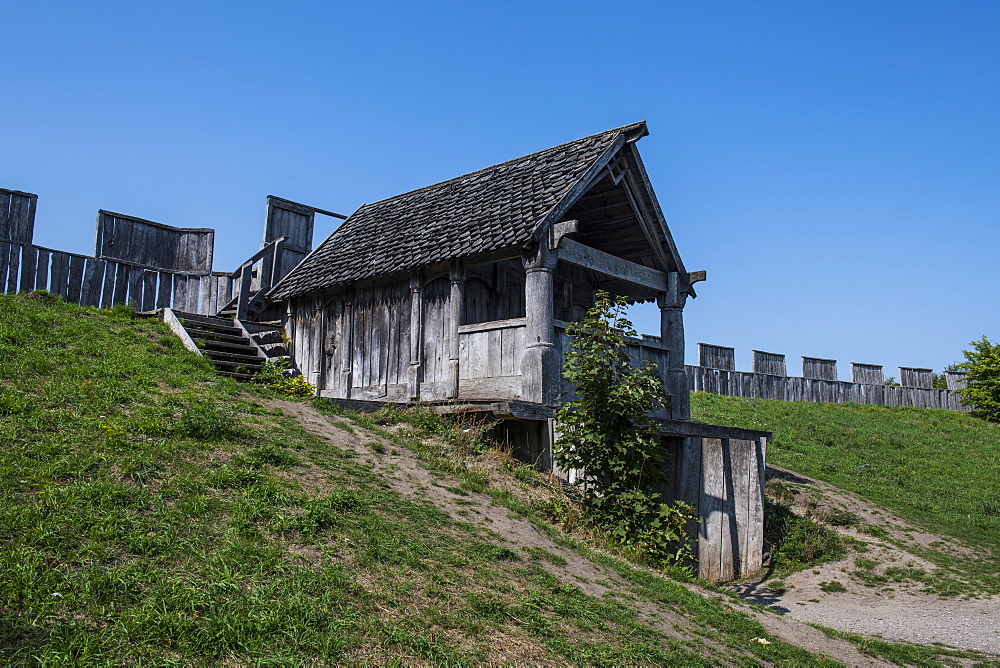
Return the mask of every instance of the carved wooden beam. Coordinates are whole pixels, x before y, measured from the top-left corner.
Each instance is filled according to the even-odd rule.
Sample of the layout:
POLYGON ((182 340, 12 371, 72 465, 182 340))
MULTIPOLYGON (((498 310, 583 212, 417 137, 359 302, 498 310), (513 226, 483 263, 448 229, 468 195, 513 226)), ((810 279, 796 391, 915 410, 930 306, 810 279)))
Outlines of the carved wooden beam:
POLYGON ((664 292, 669 289, 668 274, 618 257, 583 244, 563 236, 559 242, 558 254, 559 260, 631 283, 664 292))

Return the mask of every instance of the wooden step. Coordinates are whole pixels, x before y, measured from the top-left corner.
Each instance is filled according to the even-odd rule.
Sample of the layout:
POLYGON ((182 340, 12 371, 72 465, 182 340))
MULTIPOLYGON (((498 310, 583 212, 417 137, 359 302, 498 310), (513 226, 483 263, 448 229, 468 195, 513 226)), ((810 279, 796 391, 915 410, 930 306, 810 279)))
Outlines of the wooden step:
MULTIPOLYGON (((208 322, 194 320, 182 317, 181 321, 185 328, 189 330, 195 329, 205 331, 209 331, 221 334, 233 336, 246 336, 245 332, 241 329, 232 325, 220 325, 208 322)), ((231 322, 229 321, 220 321, 221 322, 231 322)))
POLYGON ((218 375, 230 377, 245 381, 252 381, 254 377, 253 375, 228 371, 221 370, 217 370, 218 375))
POLYGON ((212 340, 199 339, 195 339, 196 344, 202 352, 215 351, 226 352, 238 354, 256 355, 256 349, 246 343, 229 342, 212 340))
POLYGON ((211 360, 225 360, 241 362, 249 362, 253 364, 260 365, 265 360, 255 354, 252 349, 245 352, 233 352, 214 350, 203 350, 203 355, 211 360))
POLYGON ((246 336, 242 335, 238 336, 234 335, 219 333, 208 330, 185 327, 192 339, 201 339, 215 341, 222 341, 234 343, 241 343, 250 346, 250 341, 246 336))
POLYGON ((237 368, 244 368, 250 372, 254 373, 260 370, 262 360, 257 360, 256 362, 252 363, 237 361, 231 361, 219 359, 211 359, 210 361, 218 370, 232 371, 237 368))
POLYGON ((193 323, 208 324, 214 327, 219 327, 236 328, 233 319, 186 312, 175 312, 176 316, 183 321, 189 321, 193 323))

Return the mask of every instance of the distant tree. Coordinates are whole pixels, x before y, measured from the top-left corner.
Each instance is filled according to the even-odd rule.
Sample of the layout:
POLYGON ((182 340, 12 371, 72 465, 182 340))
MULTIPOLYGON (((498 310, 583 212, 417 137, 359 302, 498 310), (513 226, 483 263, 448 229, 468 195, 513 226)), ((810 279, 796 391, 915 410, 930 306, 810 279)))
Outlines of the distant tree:
POLYGON ((995 422, 1000 422, 1000 343, 994 345, 984 335, 980 340, 969 342, 973 349, 963 351, 966 361, 956 365, 956 370, 966 372, 967 387, 957 390, 965 403, 973 407, 971 414, 995 422))

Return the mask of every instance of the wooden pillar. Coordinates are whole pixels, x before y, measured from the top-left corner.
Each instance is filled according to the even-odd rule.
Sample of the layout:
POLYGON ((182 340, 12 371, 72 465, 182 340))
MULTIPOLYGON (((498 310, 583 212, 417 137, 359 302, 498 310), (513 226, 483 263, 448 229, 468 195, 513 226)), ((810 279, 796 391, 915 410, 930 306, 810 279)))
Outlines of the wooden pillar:
POLYGON ((457 260, 452 263, 450 271, 449 319, 448 334, 449 354, 447 383, 447 398, 457 398, 459 393, 460 355, 460 339, 458 329, 461 323, 462 311, 464 300, 464 281, 465 275, 463 263, 457 260))
POLYGON ((690 419, 690 402, 688 385, 684 362, 684 349, 685 345, 683 319, 683 309, 687 295, 681 280, 681 273, 671 271, 668 275, 668 290, 658 296, 657 301, 661 315, 661 326, 660 330, 661 343, 669 349, 666 392, 671 396, 671 409, 670 414, 673 419, 690 419))
POLYGON ((410 334, 408 380, 408 392, 410 400, 419 400, 420 391, 421 347, 422 318, 421 275, 417 270, 411 274, 410 283, 410 334))
POLYGON ((548 245, 543 243, 533 250, 526 252, 522 258, 525 268, 526 346, 521 365, 522 385, 522 400, 553 405, 558 399, 559 376, 559 355, 554 342, 553 303, 553 293, 554 289, 553 272, 558 257, 548 249, 548 245))
POLYGON ((351 398, 354 339, 354 321, 353 296, 351 292, 345 295, 344 308, 342 320, 343 325, 343 339, 342 343, 343 349, 341 373, 342 377, 341 383, 344 390, 344 398, 351 398))

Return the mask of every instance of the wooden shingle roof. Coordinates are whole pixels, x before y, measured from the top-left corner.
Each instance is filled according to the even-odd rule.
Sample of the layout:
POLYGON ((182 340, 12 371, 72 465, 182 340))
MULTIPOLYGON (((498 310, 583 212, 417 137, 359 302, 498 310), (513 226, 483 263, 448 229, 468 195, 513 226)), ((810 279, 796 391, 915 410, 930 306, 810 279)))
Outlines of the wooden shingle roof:
POLYGON ((540 232, 543 223, 590 170, 624 140, 634 140, 647 134, 644 121, 599 133, 426 187, 359 207, 336 231, 274 288, 271 299, 283 299, 353 281, 411 270, 434 263, 530 245, 540 232))

